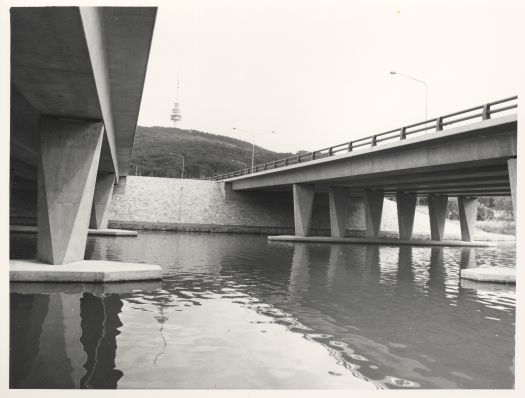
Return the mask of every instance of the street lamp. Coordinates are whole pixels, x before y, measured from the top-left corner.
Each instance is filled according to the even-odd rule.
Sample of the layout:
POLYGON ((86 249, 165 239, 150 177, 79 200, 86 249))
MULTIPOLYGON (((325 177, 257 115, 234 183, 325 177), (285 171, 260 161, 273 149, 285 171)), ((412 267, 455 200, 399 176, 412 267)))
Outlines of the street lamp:
POLYGON ((241 164, 245 169, 247 168, 247 164, 243 162, 231 159, 233 160, 230 161, 241 164))
MULTIPOLYGON (((253 169, 254 166, 254 151, 255 145, 252 137, 252 151, 251 168, 253 169)), ((249 132, 245 130, 235 127, 233 127, 233 130, 238 130, 245 133, 252 135, 255 135, 251 132, 249 132)), ((272 134, 276 133, 274 132, 276 131, 271 131, 272 134)), ((252 169, 252 173, 253 171, 252 169)))
POLYGON ((395 71, 391 71, 390 74, 393 75, 397 75, 413 80, 422 84, 425 86, 425 121, 428 120, 427 112, 428 108, 428 88, 427 84, 423 81, 413 77, 395 71))
POLYGON ((130 161, 130 166, 133 166, 134 167, 135 175, 135 176, 139 175, 137 174, 138 170, 140 170, 138 166, 135 164, 131 162, 130 161))
POLYGON ((184 156, 178 154, 172 153, 169 154, 172 155, 182 158, 182 166, 181 179, 184 179, 184 165, 185 159, 184 161, 184 156))

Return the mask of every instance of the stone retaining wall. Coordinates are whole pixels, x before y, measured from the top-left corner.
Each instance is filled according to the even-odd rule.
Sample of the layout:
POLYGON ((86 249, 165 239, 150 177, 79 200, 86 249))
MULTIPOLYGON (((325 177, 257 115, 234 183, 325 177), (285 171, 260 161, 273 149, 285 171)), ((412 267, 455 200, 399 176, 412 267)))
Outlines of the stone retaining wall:
MULTIPOLYGON (((212 181, 166 178, 128 176, 125 190, 114 192, 110 214, 110 226, 129 227, 144 229, 199 230, 218 230, 220 225, 225 232, 279 233, 291 233, 294 229, 292 192, 249 192, 232 195, 232 199, 225 199, 219 183, 212 181)), ((319 194, 315 199, 312 223, 313 231, 329 233, 328 195, 319 194)), ((358 200, 349 204, 348 223, 358 230, 364 228, 362 201, 358 200)))
MULTIPOLYGON (((243 192, 225 196, 219 183, 211 181, 167 178, 128 176, 126 186, 115 189, 111 207, 109 228, 185 231, 247 233, 275 235, 286 234, 293 234, 294 229, 292 192, 243 192)), ((311 235, 325 236, 330 234, 328 199, 328 194, 315 194, 311 235)), ((363 236, 364 222, 363 199, 353 198, 348 202, 347 236, 363 236)), ((397 237, 398 228, 396 202, 386 199, 384 201, 380 237, 397 237)), ((429 237, 430 231, 427 208, 416 209, 414 224, 414 238, 422 239, 429 237)), ((461 235, 459 223, 455 221, 446 221, 444 239, 460 239, 461 235)), ((513 240, 513 236, 490 234, 477 229, 476 240, 513 240)))

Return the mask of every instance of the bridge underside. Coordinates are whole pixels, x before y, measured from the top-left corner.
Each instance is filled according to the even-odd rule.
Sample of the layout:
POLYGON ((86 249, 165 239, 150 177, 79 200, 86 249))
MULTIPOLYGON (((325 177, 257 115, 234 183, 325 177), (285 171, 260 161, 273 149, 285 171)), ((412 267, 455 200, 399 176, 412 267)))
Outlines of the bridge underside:
POLYGON ((128 171, 156 15, 156 7, 12 7, 10 11, 11 21, 11 83, 10 186, 11 198, 31 198, 38 206, 38 258, 49 263, 60 264, 83 259, 88 227, 105 228, 113 187, 128 171))
MULTIPOLYGON (((418 170, 400 171, 394 176, 390 174, 353 177, 329 180, 313 183, 316 192, 328 192, 329 188, 336 187, 344 189, 349 196, 364 197, 365 190, 382 190, 386 197, 394 197, 399 192, 414 192, 421 196, 425 196, 429 194, 440 194, 452 196, 511 196, 511 189, 507 161, 503 160, 490 165, 479 165, 474 167, 468 164, 456 164, 446 168, 435 169, 431 171, 418 170)), ((252 188, 246 190, 261 190, 285 192, 292 192, 292 185, 279 185, 260 189, 252 188)))
POLYGON ((225 180, 226 187, 234 191, 293 191, 297 236, 308 236, 312 209, 315 193, 328 191, 330 202, 330 218, 333 237, 341 238, 346 226, 341 224, 346 203, 356 197, 364 198, 367 237, 377 238, 380 231, 383 197, 395 197, 397 202, 400 239, 411 239, 417 197, 427 197, 432 239, 441 242, 447 215, 448 197, 457 197, 463 240, 474 241, 474 226, 477 210, 477 198, 484 196, 511 196, 515 207, 516 166, 517 148, 516 144, 517 130, 516 115, 510 115, 448 130, 429 134, 395 143, 360 151, 225 180))

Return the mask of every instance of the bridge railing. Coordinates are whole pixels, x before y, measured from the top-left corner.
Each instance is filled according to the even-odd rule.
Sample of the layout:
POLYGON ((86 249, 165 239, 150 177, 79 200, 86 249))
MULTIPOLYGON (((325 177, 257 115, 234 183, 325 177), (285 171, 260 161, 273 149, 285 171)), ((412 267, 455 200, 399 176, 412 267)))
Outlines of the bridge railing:
POLYGON ((460 111, 433 118, 428 120, 351 141, 311 152, 295 155, 282 159, 231 172, 209 177, 204 179, 217 181, 274 169, 311 161, 350 152, 361 149, 364 147, 374 147, 381 143, 407 139, 406 138, 411 135, 431 131, 443 131, 445 127, 462 123, 475 119, 485 120, 490 119, 492 115, 517 108, 517 95, 460 111))

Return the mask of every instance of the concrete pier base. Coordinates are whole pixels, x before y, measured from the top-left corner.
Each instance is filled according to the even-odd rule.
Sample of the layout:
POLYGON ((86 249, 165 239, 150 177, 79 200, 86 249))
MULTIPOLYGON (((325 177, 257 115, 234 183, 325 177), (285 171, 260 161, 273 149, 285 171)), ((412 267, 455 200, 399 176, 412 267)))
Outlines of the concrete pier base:
POLYGON ((346 227, 347 205, 346 201, 347 197, 344 189, 331 187, 329 190, 329 208, 330 220, 331 236, 334 237, 341 238, 345 236, 346 227))
MULTIPOLYGON (((138 232, 134 230, 114 229, 88 229, 88 235, 93 236, 125 236, 134 237, 138 236, 138 232)), ((10 225, 10 232, 25 233, 37 233, 38 229, 36 226, 14 225, 10 225)))
POLYGON ((38 168, 38 230, 37 257, 46 263, 55 264, 63 264, 83 260, 85 251, 88 228, 103 135, 103 124, 78 120, 42 117, 40 121, 40 152, 38 168))
POLYGON ((300 236, 309 236, 310 231, 313 203, 315 191, 313 185, 301 184, 293 184, 293 191, 294 215, 295 235, 300 236))
POLYGON ((365 219, 366 233, 367 237, 372 238, 377 238, 379 235, 381 223, 383 203, 384 197, 384 192, 380 191, 374 191, 366 190, 364 198, 365 210, 365 219))
POLYGON ((417 193, 410 193, 398 192, 396 195, 396 200, 398 216, 398 221, 399 233, 400 239, 405 240, 410 240, 412 237, 416 205, 417 197, 417 193))
POLYGON ((337 243, 360 244, 367 244, 396 246, 400 245, 423 246, 446 246, 469 247, 487 247, 496 246, 502 242, 479 241, 477 242, 468 242, 457 240, 444 240, 438 241, 434 240, 422 239, 403 240, 386 238, 353 238, 349 237, 343 238, 337 238, 321 236, 308 236, 304 237, 291 235, 281 235, 277 236, 268 236, 268 241, 283 242, 301 242, 324 243, 337 243))
POLYGON ((476 268, 465 269, 461 270, 461 278, 483 282, 509 283, 514 284, 516 283, 516 269, 507 267, 480 267, 476 268))
POLYGON ((15 282, 116 282, 127 281, 158 280, 162 278, 162 268, 158 265, 127 263, 108 261, 83 260, 62 265, 52 265, 41 262, 37 260, 10 260, 9 265, 10 281, 15 282))
POLYGON ((92 236, 96 236, 119 237, 136 237, 138 236, 138 232, 133 230, 115 229, 88 229, 88 235, 92 236))
POLYGON ((448 196, 444 195, 428 195, 428 204, 431 235, 432 240, 440 241, 443 240, 444 229, 446 220, 447 212, 448 200, 448 196))
POLYGON ((107 229, 108 224, 109 212, 114 186, 115 178, 115 173, 98 173, 96 180, 95 188, 91 212, 91 217, 89 227, 93 229, 107 229))
POLYGON ((473 241, 474 239, 475 225, 477 213, 478 202, 477 198, 472 198, 458 197, 458 202, 459 216, 461 232, 462 240, 465 241, 473 241))
POLYGON ((138 291, 150 291, 162 288, 162 282, 159 280, 148 280, 146 281, 135 281, 112 283, 84 283, 80 282, 60 283, 61 282, 54 283, 50 282, 46 283, 16 282, 10 282, 9 287, 10 293, 31 294, 51 294, 62 293, 70 295, 89 293, 99 296, 110 294, 131 294, 138 291))

